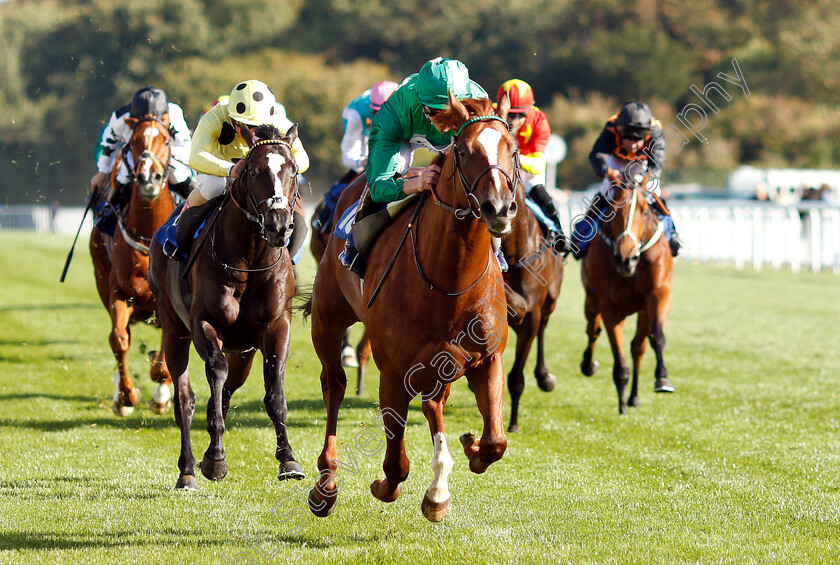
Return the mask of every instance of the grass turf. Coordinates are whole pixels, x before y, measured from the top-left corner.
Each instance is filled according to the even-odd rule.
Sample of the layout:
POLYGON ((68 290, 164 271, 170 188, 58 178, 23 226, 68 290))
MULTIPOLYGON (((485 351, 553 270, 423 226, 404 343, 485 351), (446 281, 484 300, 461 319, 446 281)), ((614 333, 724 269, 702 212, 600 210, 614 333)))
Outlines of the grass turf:
MULTIPOLYGON (((559 383, 553 393, 541 393, 528 376, 520 417, 521 433, 510 436, 506 455, 483 475, 470 474, 456 436, 482 426, 466 382, 456 382, 444 416, 455 466, 451 479, 453 511, 441 525, 428 523, 418 507, 431 478, 431 443, 418 401, 412 403, 405 440, 412 470, 397 502, 385 505, 369 495, 369 482, 381 477, 381 454, 365 458, 353 441, 362 429, 376 432, 377 374, 371 370, 363 397, 347 394, 338 430, 342 488, 336 513, 323 520, 310 515, 302 499, 313 483, 324 431, 324 411, 318 378, 320 366, 309 342, 309 328, 295 318, 286 386, 291 442, 308 478, 295 483, 277 482, 273 430, 262 402, 262 379, 255 373, 233 399, 225 437, 229 475, 216 484, 199 477, 199 492, 175 492, 179 438, 172 414, 154 417, 147 405, 153 389, 142 350, 159 347, 159 330, 143 325, 134 326, 130 364, 144 398, 132 416, 120 420, 109 411, 114 363, 107 344, 109 320, 96 295, 85 241, 80 241, 66 284, 57 283, 71 238, 3 230, 0 234, 0 442, 0 562, 273 563, 369 563, 776 563, 840 561, 840 497, 838 421, 840 278, 830 274, 738 271, 724 267, 677 264, 672 310, 666 329, 666 362, 678 393, 658 396, 652 392, 654 359, 649 349, 644 359, 639 408, 619 418, 606 336, 596 346, 601 372, 589 380, 577 372, 585 340, 578 264, 568 264, 560 301, 548 329, 547 360, 559 383)), ((194 352, 191 365, 198 405, 192 433, 195 455, 199 461, 208 442, 203 408, 208 396, 203 368, 194 352)), ((300 267, 301 281, 311 281, 315 266, 309 256, 300 267)))

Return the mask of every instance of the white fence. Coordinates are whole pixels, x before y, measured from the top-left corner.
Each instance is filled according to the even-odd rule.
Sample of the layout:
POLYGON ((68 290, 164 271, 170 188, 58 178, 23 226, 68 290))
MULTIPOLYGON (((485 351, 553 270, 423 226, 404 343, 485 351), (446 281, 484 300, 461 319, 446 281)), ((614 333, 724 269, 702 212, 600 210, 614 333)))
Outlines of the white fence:
MULTIPOLYGON (((815 271, 828 270, 840 275, 840 207, 801 204, 797 207, 786 207, 748 203, 742 200, 700 201, 673 202, 671 208, 677 228, 685 244, 680 256, 682 260, 727 263, 741 269, 748 266, 758 270, 764 267, 788 268, 797 273, 803 268, 815 271)), ((22 229, 73 235, 79 227, 84 209, 80 207, 63 207, 52 210, 47 206, 9 206, 0 209, 0 229, 22 229)), ((579 205, 558 207, 567 233, 572 218, 584 212, 579 205)), ((82 235, 88 235, 92 228, 92 218, 89 212, 82 227, 82 235)), ((307 215, 311 214, 313 206, 307 206, 307 215)))

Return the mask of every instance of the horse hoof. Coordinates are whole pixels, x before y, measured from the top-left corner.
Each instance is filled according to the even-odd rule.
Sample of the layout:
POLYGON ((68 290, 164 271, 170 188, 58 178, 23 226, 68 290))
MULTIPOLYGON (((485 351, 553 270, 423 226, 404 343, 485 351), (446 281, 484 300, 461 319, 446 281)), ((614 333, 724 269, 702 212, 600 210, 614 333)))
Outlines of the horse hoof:
POLYGON ((309 491, 308 502, 310 511, 317 517, 327 517, 334 511, 337 501, 337 497, 334 497, 331 502, 324 500, 318 500, 315 496, 315 487, 309 491))
POLYGON ((549 373, 543 377, 537 376, 537 382, 538 386, 542 391, 546 392, 550 392, 555 388, 556 384, 556 377, 549 373))
POLYGON ((171 408, 172 404, 169 400, 162 404, 156 402, 153 398, 150 402, 150 407, 152 412, 158 415, 162 415, 168 412, 171 408))
POLYGON ((421 503, 421 511, 424 517, 433 522, 439 522, 443 521, 449 513, 451 508, 451 498, 448 497, 447 499, 441 502, 432 502, 426 494, 421 503))
POLYGON ((300 480, 306 477, 300 466, 296 461, 288 461, 280 463, 278 477, 279 480, 293 479, 300 480))
POLYGON ((520 428, 518 425, 514 424, 513 424, 509 426, 508 431, 510 433, 516 433, 520 432, 520 428))
POLYGON ((160 415, 168 412, 172 405, 171 400, 171 393, 168 386, 164 384, 159 384, 155 389, 150 404, 151 410, 156 414, 160 415))
POLYGON ((227 469, 226 458, 216 461, 211 459, 205 454, 200 466, 202 474, 208 479, 214 481, 223 479, 227 473, 227 469))
POLYGON ((112 403, 112 410, 114 414, 120 417, 126 417, 131 415, 134 410, 134 406, 126 406, 116 401, 112 403))
POLYGON ((176 484, 175 488, 181 490, 194 491, 198 490, 198 483, 196 477, 193 475, 180 475, 176 484))
POLYGON ((471 446, 475 443, 475 435, 472 433, 464 433, 459 438, 460 442, 465 449, 469 448, 471 446))
POLYGON ((153 382, 162 383, 171 377, 163 362, 159 361, 160 353, 156 350, 148 352, 148 359, 151 366, 150 377, 153 382))
POLYGON ((628 401, 628 406, 631 407, 635 407, 633 408, 639 407, 640 403, 638 397, 631 397, 628 401))
POLYGON ((383 502, 390 503, 396 501, 399 495, 401 488, 399 483, 393 492, 381 496, 379 492, 386 480, 382 479, 378 479, 371 483, 370 490, 373 496, 377 499, 383 502))
POLYGON ((667 377, 663 377, 661 378, 657 378, 654 388, 654 392, 659 393, 671 393, 675 392, 675 387, 667 377))
POLYGON ((355 351, 352 347, 348 345, 342 349, 341 358, 341 363, 343 367, 352 368, 358 368, 359 366, 355 351))
POLYGON ((591 377, 598 371, 600 364, 598 361, 592 361, 589 363, 581 362, 580 368, 583 375, 587 377, 591 377))

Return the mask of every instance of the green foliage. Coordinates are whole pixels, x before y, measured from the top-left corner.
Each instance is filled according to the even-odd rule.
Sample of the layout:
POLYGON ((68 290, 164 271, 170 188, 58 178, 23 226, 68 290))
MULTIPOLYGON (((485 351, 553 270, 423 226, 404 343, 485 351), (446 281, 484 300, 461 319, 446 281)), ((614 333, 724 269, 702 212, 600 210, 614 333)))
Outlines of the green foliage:
POLYGON ((489 0, 482 2, 351 0, 257 0, 246 3, 230 0, 12 0, 0 4, 0 102, 6 110, 0 133, 0 203, 50 200, 79 204, 93 170, 92 153, 105 119, 140 87, 155 83, 184 105, 191 125, 204 107, 243 76, 266 77, 301 128, 316 173, 325 184, 341 172, 337 157, 341 107, 377 79, 400 80, 439 54, 464 60, 474 78, 493 96, 502 81, 517 76, 534 86, 538 104, 549 113, 555 132, 568 132, 571 152, 557 173, 566 185, 578 189, 592 180, 585 157, 598 128, 565 121, 570 101, 610 100, 593 106, 606 119, 624 99, 643 98, 662 109, 656 114, 669 124, 686 103, 697 101, 688 87, 718 80, 717 72, 731 72, 731 58, 737 58, 753 95, 739 110, 728 107, 711 119, 704 133, 712 145, 691 144, 671 159, 665 174, 682 180, 720 178, 737 163, 789 166, 839 167, 840 158, 833 144, 838 128, 833 106, 840 98, 840 53, 835 37, 840 21, 835 0, 793 3, 776 0, 658 0, 589 2, 585 0, 489 0))

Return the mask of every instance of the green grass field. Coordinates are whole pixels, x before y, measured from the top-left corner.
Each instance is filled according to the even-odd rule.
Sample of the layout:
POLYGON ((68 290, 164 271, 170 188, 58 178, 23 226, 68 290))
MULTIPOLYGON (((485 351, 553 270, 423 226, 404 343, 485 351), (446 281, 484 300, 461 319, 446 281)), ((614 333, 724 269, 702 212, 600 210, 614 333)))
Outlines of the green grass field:
MULTIPOLYGON (((475 402, 464 381, 456 382, 445 415, 455 466, 451 479, 453 511, 442 524, 428 523, 418 507, 431 478, 431 443, 418 400, 411 405, 406 440, 412 471, 397 502, 385 505, 369 495, 369 482, 381 476, 381 456, 365 457, 352 450, 354 435, 366 428, 374 430, 378 377, 373 369, 364 397, 348 395, 340 417, 340 454, 355 453, 357 468, 338 471, 343 487, 335 513, 324 520, 308 514, 298 494, 311 488, 323 439, 325 414, 309 329, 297 316, 287 376, 290 441, 308 477, 300 483, 277 482, 273 430, 264 408, 261 375, 255 374, 233 399, 225 438, 229 475, 216 484, 199 477, 199 492, 174 491, 180 442, 172 414, 154 417, 147 404, 153 390, 142 349, 158 348, 159 330, 135 325, 130 365, 143 395, 142 404, 127 419, 118 419, 109 411, 114 363, 107 345, 108 318, 95 293, 86 241, 80 241, 66 284, 57 283, 71 238, 1 231, 0 246, 0 560, 5 563, 225 563, 388 563, 807 563, 840 562, 840 351, 840 277, 829 274, 739 271, 719 266, 676 265, 673 306, 667 326, 666 362, 677 391, 673 396, 653 394, 653 352, 645 356, 639 408, 619 418, 606 338, 597 345, 600 373, 588 380, 577 371, 585 340, 578 264, 569 264, 559 304, 549 326, 548 363, 559 382, 553 393, 541 393, 529 376, 519 421, 524 431, 510 437, 506 455, 483 475, 471 475, 456 438, 463 432, 482 429, 475 402)), ((193 428, 194 453, 199 461, 208 443, 203 407, 209 395, 202 367, 194 354, 191 366, 199 406, 193 428)), ((300 271, 303 282, 311 282, 315 264, 308 256, 300 271)))

